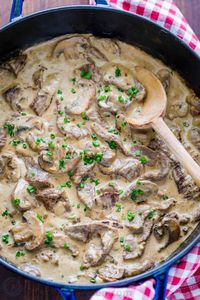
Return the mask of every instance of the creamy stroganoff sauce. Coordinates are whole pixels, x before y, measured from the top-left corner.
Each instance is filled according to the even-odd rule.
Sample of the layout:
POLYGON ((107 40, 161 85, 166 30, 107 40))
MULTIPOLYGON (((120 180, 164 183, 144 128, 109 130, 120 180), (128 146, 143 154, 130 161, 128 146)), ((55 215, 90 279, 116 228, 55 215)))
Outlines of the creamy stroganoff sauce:
POLYGON ((165 145, 152 130, 136 130, 125 122, 126 110, 132 110, 139 117, 146 94, 144 87, 136 79, 135 66, 141 66, 148 69, 158 76, 165 88, 168 99, 168 105, 165 120, 173 132, 199 164, 200 135, 199 131, 200 115, 200 101, 177 74, 158 60, 134 47, 119 41, 97 38, 91 35, 69 35, 27 49, 0 67, 0 105, 1 109, 0 132, 0 215, 1 221, 0 236, 1 256, 27 272, 50 280, 73 283, 96 283, 115 280, 141 273, 167 258, 187 237, 197 224, 200 217, 199 205, 200 191, 171 154, 165 145))

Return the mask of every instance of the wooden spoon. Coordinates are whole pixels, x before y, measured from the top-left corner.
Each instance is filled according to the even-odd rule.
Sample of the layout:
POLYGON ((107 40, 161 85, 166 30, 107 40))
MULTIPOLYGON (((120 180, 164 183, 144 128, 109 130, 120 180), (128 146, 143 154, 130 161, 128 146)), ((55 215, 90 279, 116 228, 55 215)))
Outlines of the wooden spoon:
POLYGON ((176 157, 177 159, 188 172, 192 177, 198 186, 200 186, 200 166, 196 163, 183 146, 177 139, 166 124, 163 119, 166 110, 167 102, 167 97, 164 89, 161 83, 157 77, 152 73, 146 69, 141 67, 136 67, 136 76, 139 82, 145 87, 147 94, 143 106, 140 117, 139 118, 135 117, 133 111, 129 110, 127 113, 127 122, 131 124, 135 127, 141 129, 148 128, 152 127, 160 136, 165 142, 171 151, 176 157))

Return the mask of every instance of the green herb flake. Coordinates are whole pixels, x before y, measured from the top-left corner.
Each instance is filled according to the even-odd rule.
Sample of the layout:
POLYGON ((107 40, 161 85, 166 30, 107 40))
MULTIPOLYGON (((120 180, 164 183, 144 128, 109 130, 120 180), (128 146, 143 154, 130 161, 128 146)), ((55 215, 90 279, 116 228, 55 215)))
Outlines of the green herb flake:
POLYGON ((100 146, 100 142, 99 141, 95 141, 92 143, 94 147, 99 147, 100 146))
POLYGON ((81 180, 83 182, 87 181, 88 177, 88 175, 86 175, 82 177, 81 180))
POLYGON ((83 69, 82 71, 81 69, 80 75, 81 77, 89 80, 92 78, 92 72, 87 72, 87 71, 83 69))
POLYGON ((151 209, 148 214, 147 217, 149 220, 153 218, 155 214, 155 210, 151 209))
POLYGON ((36 192, 36 188, 31 185, 28 185, 27 190, 29 194, 35 193, 36 192))
POLYGON ((25 256, 25 255, 24 251, 17 251, 16 253, 16 257, 20 257, 25 256))
POLYGON ((56 135, 53 133, 51 133, 50 136, 51 139, 55 139, 56 135))
POLYGON ((103 157, 103 153, 101 152, 99 152, 95 154, 94 159, 95 161, 100 162, 101 161, 103 157))
POLYGON ((96 284, 96 279, 94 278, 92 278, 91 277, 90 282, 94 284, 95 282, 96 284))
POLYGON ((127 218, 129 222, 133 221, 134 217, 135 219, 135 214, 134 214, 129 210, 127 214, 127 218))
POLYGON ((130 244, 126 244, 125 243, 124 248, 126 252, 131 252, 133 249, 131 245, 130 244))
POLYGON ((23 116, 26 116, 28 114, 25 112, 21 112, 22 117, 23 116))
POLYGON ((65 163, 64 159, 60 159, 59 162, 59 169, 64 169, 65 167, 65 163))
POLYGON ((105 86, 104 88, 104 92, 107 93, 112 91, 111 87, 109 86, 105 86))
POLYGON ((135 156, 139 157, 140 155, 141 157, 141 150, 137 150, 134 152, 135 156))
POLYGON ((118 102, 123 104, 127 103, 126 99, 121 95, 119 96, 118 97, 118 102))
POLYGON ((67 154, 66 152, 65 158, 67 159, 71 159, 72 157, 72 155, 69 151, 67 154))
POLYGON ((9 215, 9 212, 7 208, 4 212, 3 210, 2 216, 5 217, 9 215))
POLYGON ((16 220, 13 220, 11 221, 12 225, 16 225, 16 220))
POLYGON ((43 142, 43 139, 41 138, 37 138, 35 141, 36 146, 37 145, 40 145, 41 142, 43 142))
POLYGON ((71 177, 74 175, 74 172, 71 170, 67 172, 68 176, 71 177))
POLYGON ((13 206, 19 206, 19 205, 21 201, 22 200, 15 198, 17 199, 12 199, 12 202, 13 206))
POLYGON ((75 208, 80 209, 80 203, 75 206, 77 207, 75 208))
POLYGON ((89 120, 88 116, 87 116, 86 112, 82 112, 81 115, 82 119, 85 120, 89 120))
POLYGON ((133 189, 131 193, 131 200, 136 201, 138 196, 140 196, 144 194, 144 191, 141 189, 133 189))
POLYGON ((125 239, 122 235, 119 240, 121 245, 123 245, 125 240, 125 239))
POLYGON ((132 99, 132 98, 136 96, 139 91, 137 88, 133 87, 132 86, 129 90, 128 88, 128 96, 129 94, 131 101, 132 99))
POLYGON ((70 119, 65 117, 63 121, 64 121, 65 125, 66 124, 71 122, 70 119))
POLYGON ((79 189, 83 189, 85 186, 85 184, 84 183, 80 183, 79 185, 79 189))
POLYGON ((95 184, 95 186, 99 185, 100 181, 99 179, 95 179, 91 178, 90 181, 90 182, 95 184))
POLYGON ((62 144, 62 148, 65 149, 69 146, 66 144, 62 144))
POLYGON ((14 135, 14 128, 15 126, 14 125, 9 123, 5 123, 3 127, 5 130, 6 128, 7 134, 11 137, 15 136, 14 135))
POLYGON ((76 81, 76 80, 75 76, 74 78, 71 78, 70 80, 74 85, 76 81))
POLYGON ((167 200, 169 197, 167 195, 163 195, 162 198, 163 200, 167 200))
POLYGON ((70 245, 66 242, 64 244, 64 249, 69 250, 70 249, 70 245))
POLYGON ((46 231, 45 236, 45 237, 46 238, 44 242, 47 246, 48 245, 53 241, 53 235, 51 231, 46 231))
POLYGON ((112 149, 113 150, 117 149, 117 143, 114 141, 106 141, 108 144, 111 150, 112 149))
POLYGON ((46 152, 47 156, 52 157, 53 155, 54 154, 50 151, 48 151, 46 152))
POLYGON ((145 156, 141 156, 140 159, 141 164, 144 165, 149 161, 147 157, 145 156))
POLYGON ((87 205, 84 205, 84 209, 83 209, 85 213, 89 208, 87 205))
POLYGON ((105 101, 107 97, 106 95, 99 95, 97 98, 98 101, 105 101))
POLYGON ((117 68, 116 66, 115 73, 115 77, 120 77, 121 75, 121 71, 118 66, 117 68))
POLYGON ((20 140, 12 140, 10 143, 11 145, 15 147, 22 143, 22 141, 20 140))
POLYGON ((72 95, 73 94, 77 93, 76 92, 76 91, 73 87, 71 90, 72 95))
POLYGON ((2 235, 2 242, 4 242, 6 244, 10 243, 9 242, 9 234, 6 234, 2 235))
POLYGON ((38 213, 37 214, 37 219, 41 221, 43 224, 44 222, 44 220, 42 216, 38 213))
POLYGON ((97 139, 97 135, 95 133, 91 135, 92 139, 95 140, 97 139))
POLYGON ((85 268, 83 265, 80 265, 80 271, 83 271, 85 268))
POLYGON ((121 204, 120 203, 116 203, 115 206, 115 211, 117 212, 121 212, 121 204))

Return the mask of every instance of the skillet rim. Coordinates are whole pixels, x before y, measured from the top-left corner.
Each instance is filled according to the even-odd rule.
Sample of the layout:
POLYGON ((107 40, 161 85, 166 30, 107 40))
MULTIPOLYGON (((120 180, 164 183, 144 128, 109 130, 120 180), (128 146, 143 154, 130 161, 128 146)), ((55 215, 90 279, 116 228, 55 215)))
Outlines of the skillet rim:
MULTIPOLYGON (((46 285, 63 289, 74 290, 94 290, 107 287, 121 286, 125 286, 131 283, 142 280, 152 276, 155 278, 160 275, 164 273, 167 269, 188 253, 190 249, 194 247, 200 240, 200 231, 191 242, 186 242, 196 230, 200 228, 200 222, 186 239, 179 247, 181 247, 185 242, 186 246, 176 254, 173 255, 174 252, 178 251, 179 248, 171 254, 172 258, 168 257, 168 260, 161 262, 154 267, 141 274, 112 282, 107 282, 100 284, 71 284, 54 281, 37 277, 26 272, 20 269, 12 263, 8 261, 4 258, 0 256, 0 264, 20 275, 26 278, 40 283, 46 285)), ((39 11, 20 18, 12 22, 7 24, 0 28, 0 34, 8 29, 12 28, 21 23, 26 22, 26 20, 33 19, 46 14, 52 13, 56 13, 57 11, 84 10, 110 11, 116 14, 117 13, 121 15, 127 15, 138 20, 142 20, 147 23, 154 27, 159 29, 167 34, 173 38, 177 44, 179 44, 188 51, 191 56, 192 57, 200 62, 200 56, 188 45, 174 34, 163 27, 157 24, 143 16, 140 16, 131 12, 116 9, 109 7, 100 6, 80 5, 73 5, 69 6, 63 6, 41 10, 39 11)), ((160 61, 163 59, 159 57, 160 61)))

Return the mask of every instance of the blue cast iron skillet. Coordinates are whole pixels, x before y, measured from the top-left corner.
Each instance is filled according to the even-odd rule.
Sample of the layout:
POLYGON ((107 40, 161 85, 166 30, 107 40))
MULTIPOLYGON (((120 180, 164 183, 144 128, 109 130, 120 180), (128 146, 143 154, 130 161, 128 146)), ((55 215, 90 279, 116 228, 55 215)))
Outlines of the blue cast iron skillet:
MULTIPOLYGON (((18 50, 61 35, 69 33, 92 33, 98 36, 114 37, 120 40, 134 45, 139 47, 148 53, 162 60, 165 64, 178 71, 192 89, 200 96, 200 58, 184 43, 173 34, 152 22, 144 18, 134 14, 109 8, 103 5, 95 7, 89 6, 78 6, 62 7, 43 11, 21 18, 23 0, 14 0, 11 13, 11 23, 0 29, 0 59, 4 60, 18 50)), ((156 278, 156 294, 154 300, 165 299, 166 286, 168 271, 171 266, 179 261, 200 239, 200 223, 193 231, 184 243, 165 261, 157 265, 152 269, 136 276, 117 281, 112 283, 94 284, 65 284, 38 278, 22 271, 8 261, 0 257, 0 263, 17 273, 27 278, 55 288, 65 300, 75 300, 74 290, 94 290, 107 287, 126 286, 150 278, 156 278)), ((96 4, 107 4, 104 0, 98 0, 96 4)))

